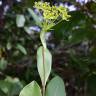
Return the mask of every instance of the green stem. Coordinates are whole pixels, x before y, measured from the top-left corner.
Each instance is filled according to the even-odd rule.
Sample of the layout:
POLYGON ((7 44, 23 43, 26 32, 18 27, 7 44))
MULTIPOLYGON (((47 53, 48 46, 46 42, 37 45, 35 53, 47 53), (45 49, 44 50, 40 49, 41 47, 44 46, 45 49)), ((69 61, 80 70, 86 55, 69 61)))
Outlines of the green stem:
POLYGON ((40 36, 41 42, 44 48, 46 49, 46 43, 45 36, 45 32, 42 30, 40 34, 40 36))
POLYGON ((42 95, 45 96, 45 60, 44 62, 45 59, 44 48, 43 46, 42 51, 43 63, 43 69, 44 73, 43 71, 44 75, 43 73, 44 79, 42 83, 42 87, 44 89, 42 91, 42 95))
POLYGON ((42 51, 42 55, 43 59, 42 57, 43 61, 43 69, 44 73, 43 71, 44 75, 43 73, 44 79, 42 83, 42 95, 45 96, 45 55, 44 51, 46 48, 46 44, 45 35, 45 31, 43 29, 40 34, 40 36, 41 42, 43 46, 42 51))
POLYGON ((55 26, 64 20, 62 20, 62 19, 58 21, 54 26, 55 26))
POLYGON ((45 86, 43 86, 42 95, 43 96, 45 96, 45 86))

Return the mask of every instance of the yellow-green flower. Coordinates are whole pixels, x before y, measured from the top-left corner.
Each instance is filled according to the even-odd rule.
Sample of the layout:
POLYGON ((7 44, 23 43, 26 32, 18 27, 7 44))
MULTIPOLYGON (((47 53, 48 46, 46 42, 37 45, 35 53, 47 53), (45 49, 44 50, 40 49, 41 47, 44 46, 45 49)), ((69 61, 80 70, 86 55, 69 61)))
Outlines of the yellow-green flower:
POLYGON ((61 16, 63 20, 69 20, 67 19, 71 16, 69 15, 68 14, 67 8, 63 7, 64 6, 60 6, 56 8, 58 9, 60 16, 61 16))
POLYGON ((58 15, 56 11, 52 9, 51 10, 47 10, 43 12, 44 18, 45 20, 49 20, 47 19, 52 20, 59 18, 58 17, 58 15))
POLYGON ((48 2, 44 2, 44 3, 40 1, 39 2, 35 2, 35 3, 34 7, 38 9, 43 11, 51 9, 50 4, 48 2))
POLYGON ((51 6, 50 3, 46 2, 44 2, 38 1, 40 2, 35 2, 35 3, 34 7, 41 11, 43 14, 44 19, 42 25, 43 29, 47 31, 48 30, 52 28, 55 24, 59 24, 57 23, 63 20, 66 20, 67 21, 70 16, 69 14, 68 16, 68 12, 66 8, 62 6, 53 6, 55 5, 51 6))
POLYGON ((45 20, 55 20, 59 18, 57 17, 61 17, 63 20, 67 20, 70 16, 71 15, 68 15, 67 9, 65 7, 61 6, 57 7, 59 6, 50 6, 50 3, 46 2, 44 2, 38 1, 40 2, 35 2, 35 6, 34 7, 42 11, 43 11, 43 15, 45 20))

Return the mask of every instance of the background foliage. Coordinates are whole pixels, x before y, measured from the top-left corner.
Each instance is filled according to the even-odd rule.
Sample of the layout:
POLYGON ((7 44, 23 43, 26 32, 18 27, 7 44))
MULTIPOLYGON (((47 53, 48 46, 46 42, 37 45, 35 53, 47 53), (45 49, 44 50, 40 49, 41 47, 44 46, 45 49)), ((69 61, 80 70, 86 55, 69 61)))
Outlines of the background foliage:
MULTIPOLYGON (((71 17, 69 22, 63 21, 54 27, 52 31, 47 34, 46 36, 48 47, 52 53, 53 55, 53 69, 50 78, 57 74, 62 77, 65 81, 66 86, 67 96, 96 96, 96 43, 96 5, 95 0, 87 2, 84 2, 87 0, 43 0, 46 1, 51 2, 51 4, 56 4, 54 3, 61 4, 62 1, 64 5, 71 7, 71 10, 73 5, 75 6, 75 10, 71 11, 70 10, 70 13, 71 17)), ((37 48, 41 45, 39 37, 39 33, 40 29, 37 25, 36 27, 36 23, 33 19, 34 15, 29 13, 28 8, 32 8, 35 0, 21 0, 23 1, 15 0, 3 0, 1 5, 0 6, 0 96, 18 96, 18 95, 20 91, 26 84, 35 79, 35 80, 39 82, 40 80, 37 70, 36 65, 36 52, 37 48), (15 23, 19 21, 20 21, 18 27, 15 23)), ((34 11, 38 13, 36 10, 34 11)))

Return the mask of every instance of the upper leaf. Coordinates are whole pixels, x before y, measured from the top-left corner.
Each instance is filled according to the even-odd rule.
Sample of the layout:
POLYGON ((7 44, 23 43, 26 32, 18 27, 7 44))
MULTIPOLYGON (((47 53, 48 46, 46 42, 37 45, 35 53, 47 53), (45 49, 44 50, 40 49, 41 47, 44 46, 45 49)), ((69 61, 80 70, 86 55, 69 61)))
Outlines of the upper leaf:
POLYGON ((46 83, 50 74, 51 70, 52 61, 52 57, 51 54, 47 48, 46 49, 41 46, 41 48, 40 46, 37 52, 37 66, 38 70, 42 83, 42 84, 46 85, 46 83))

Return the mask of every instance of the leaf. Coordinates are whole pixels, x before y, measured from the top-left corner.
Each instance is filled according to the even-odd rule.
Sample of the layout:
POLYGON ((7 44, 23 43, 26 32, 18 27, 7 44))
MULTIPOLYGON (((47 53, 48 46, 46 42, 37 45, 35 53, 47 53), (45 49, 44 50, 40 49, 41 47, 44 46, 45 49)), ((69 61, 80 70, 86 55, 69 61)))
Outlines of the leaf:
MULTIPOLYGON (((20 92, 23 87, 23 86, 19 79, 18 78, 14 78, 14 79, 10 77, 6 77, 6 79, 4 80, 0 80, 0 90, 4 93, 9 96, 17 96, 20 92)), ((0 96, 1 96, 1 95, 0 94, 0 96)), ((2 94, 2 96, 3 96, 3 95, 2 94)))
POLYGON ((14 78, 14 79, 10 77, 8 77, 5 79, 5 83, 6 82, 10 84, 8 91, 9 90, 8 94, 10 95, 8 96, 13 96, 18 95, 23 87, 23 86, 19 79, 18 78, 14 78))
POLYGON ((24 15, 20 14, 19 13, 16 17, 16 21, 17 27, 23 27, 25 23, 25 19, 24 15))
MULTIPOLYGON (((85 28, 79 28, 72 31, 72 34, 70 39, 69 40, 70 43, 75 43, 73 44, 79 43, 87 39, 89 40, 93 40, 91 39, 96 38, 95 30, 93 30, 90 26, 90 29, 88 28, 89 26, 85 28)), ((88 25, 88 24, 87 23, 87 25, 88 25)))
POLYGON ((41 26, 41 22, 39 18, 34 12, 31 8, 28 8, 28 11, 36 23, 37 25, 41 26))
POLYGON ((71 18, 70 17, 69 21, 63 21, 58 24, 52 28, 55 30, 55 34, 54 34, 56 38, 60 39, 61 41, 61 37, 63 39, 66 39, 66 36, 68 39, 69 33, 70 35, 72 31, 75 27, 79 26, 77 27, 81 27, 84 26, 86 18, 86 15, 81 12, 83 11, 73 11, 75 12, 70 12, 71 18))
POLYGON ((25 26, 24 29, 29 35, 32 35, 34 33, 30 28, 25 26))
POLYGON ((0 91, 1 89, 3 93, 4 92, 5 94, 9 94, 8 93, 11 87, 11 84, 10 83, 5 81, 6 80, 0 80, 0 91))
POLYGON ((66 96, 65 87, 63 81, 60 77, 57 76, 55 77, 51 80, 47 86, 46 91, 46 96, 66 96))
POLYGON ((38 48, 37 55, 37 66, 38 70, 42 83, 42 84, 46 85, 46 83, 50 74, 51 70, 52 60, 52 56, 48 49, 46 49, 41 46, 41 47, 38 48))
POLYGON ((9 41, 6 46, 7 50, 10 50, 12 47, 11 43, 9 41))
POLYGON ((0 91, 0 95, 2 96, 6 96, 6 95, 1 89, 0 91))
POLYGON ((27 53, 26 49, 21 45, 19 44, 17 44, 16 48, 20 50, 25 56, 27 53))
POLYGON ((41 91, 39 85, 34 81, 32 82, 23 88, 22 91, 21 91, 19 96, 42 96, 41 93, 41 91))
POLYGON ((3 58, 1 58, 0 61, 0 69, 3 70, 7 67, 7 61, 3 58))

